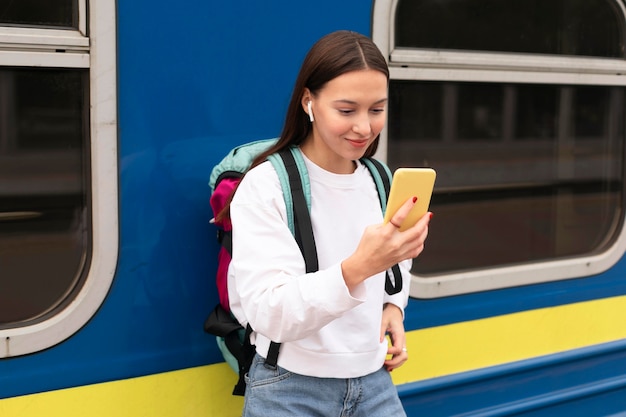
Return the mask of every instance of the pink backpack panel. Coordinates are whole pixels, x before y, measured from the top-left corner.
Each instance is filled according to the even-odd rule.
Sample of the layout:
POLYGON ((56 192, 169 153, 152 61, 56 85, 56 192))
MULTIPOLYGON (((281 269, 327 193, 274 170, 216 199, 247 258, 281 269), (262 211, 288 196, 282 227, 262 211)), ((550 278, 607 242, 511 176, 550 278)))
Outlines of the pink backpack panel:
MULTIPOLYGON (((231 260, 231 255, 227 249, 221 246, 218 255, 218 267, 216 275, 216 284, 218 289, 219 301, 223 308, 230 313, 228 294, 227 281, 228 268, 231 260)), ((220 180, 210 198, 210 204, 215 216, 222 211, 225 205, 229 200, 241 178, 231 177, 227 177, 220 180)), ((219 221, 215 220, 215 224, 219 229, 221 234, 220 241, 224 238, 224 232, 230 233, 232 229, 232 225, 229 216, 219 221)))

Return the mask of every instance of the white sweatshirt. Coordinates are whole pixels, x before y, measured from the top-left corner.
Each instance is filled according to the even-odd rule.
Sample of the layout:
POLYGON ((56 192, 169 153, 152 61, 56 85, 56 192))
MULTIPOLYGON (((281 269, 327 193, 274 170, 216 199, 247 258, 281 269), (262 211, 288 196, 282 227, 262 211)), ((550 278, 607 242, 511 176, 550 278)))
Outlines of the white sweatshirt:
POLYGON ((281 343, 278 365, 292 372, 317 377, 353 378, 363 376, 380 369, 386 357, 387 341, 379 342, 383 304, 392 303, 403 309, 408 301, 410 260, 402 263, 403 291, 390 297, 384 290, 385 274, 381 273, 366 280, 350 294, 342 276, 341 262, 355 251, 366 226, 382 222, 382 214, 376 188, 367 168, 359 163, 354 173, 345 175, 331 173, 320 168, 305 157, 311 185, 311 216, 319 263, 319 272, 306 274, 304 260, 287 223, 284 198, 278 177, 270 162, 265 162, 247 173, 234 196, 230 209, 233 228, 233 256, 229 270, 228 285, 231 310, 242 324, 249 323, 254 330, 251 340, 260 355, 266 357, 270 341, 281 343))

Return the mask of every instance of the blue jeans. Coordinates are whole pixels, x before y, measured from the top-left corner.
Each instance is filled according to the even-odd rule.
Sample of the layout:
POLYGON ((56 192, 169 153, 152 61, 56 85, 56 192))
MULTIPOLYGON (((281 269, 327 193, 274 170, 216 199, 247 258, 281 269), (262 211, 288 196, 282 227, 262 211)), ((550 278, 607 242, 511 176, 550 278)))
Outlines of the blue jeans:
POLYGON ((274 368, 264 365, 264 359, 257 354, 246 377, 246 388, 243 417, 307 417, 311 416, 328 417, 401 417, 406 416, 394 385, 388 372, 383 368, 369 375, 357 378, 344 379, 334 378, 320 378, 300 375, 278 367, 274 368))

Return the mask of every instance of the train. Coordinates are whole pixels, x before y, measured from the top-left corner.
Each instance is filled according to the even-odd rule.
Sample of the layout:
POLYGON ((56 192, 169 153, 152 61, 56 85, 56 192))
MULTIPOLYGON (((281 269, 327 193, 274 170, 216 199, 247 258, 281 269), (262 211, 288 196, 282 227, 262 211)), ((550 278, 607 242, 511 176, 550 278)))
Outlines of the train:
POLYGON ((279 135, 294 80, 307 50, 319 37, 336 30, 352 30, 371 37, 388 60, 390 72, 387 128, 382 131, 376 156, 393 170, 402 166, 431 167, 437 171, 429 236, 423 253, 413 262, 410 298, 404 315, 410 361, 391 373, 408 416, 626 416, 626 234, 625 227, 626 6, 623 0, 382 0, 229 2, 188 0, 175 4, 158 0, 25 0, 0 4, 0 414, 4 416, 240 416, 244 399, 230 394, 238 377, 221 355, 214 336, 203 332, 203 321, 218 301, 215 279, 219 246, 209 204, 211 170, 233 146, 279 135))

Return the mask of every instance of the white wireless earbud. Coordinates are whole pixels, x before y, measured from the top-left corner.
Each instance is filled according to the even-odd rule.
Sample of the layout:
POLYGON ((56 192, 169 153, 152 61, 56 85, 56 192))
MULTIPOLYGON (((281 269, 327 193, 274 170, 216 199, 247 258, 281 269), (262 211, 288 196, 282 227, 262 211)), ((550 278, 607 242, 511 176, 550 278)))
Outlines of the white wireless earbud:
POLYGON ((310 101, 309 100, 307 105, 308 109, 308 114, 311 122, 314 122, 314 117, 312 111, 312 102, 310 101))

